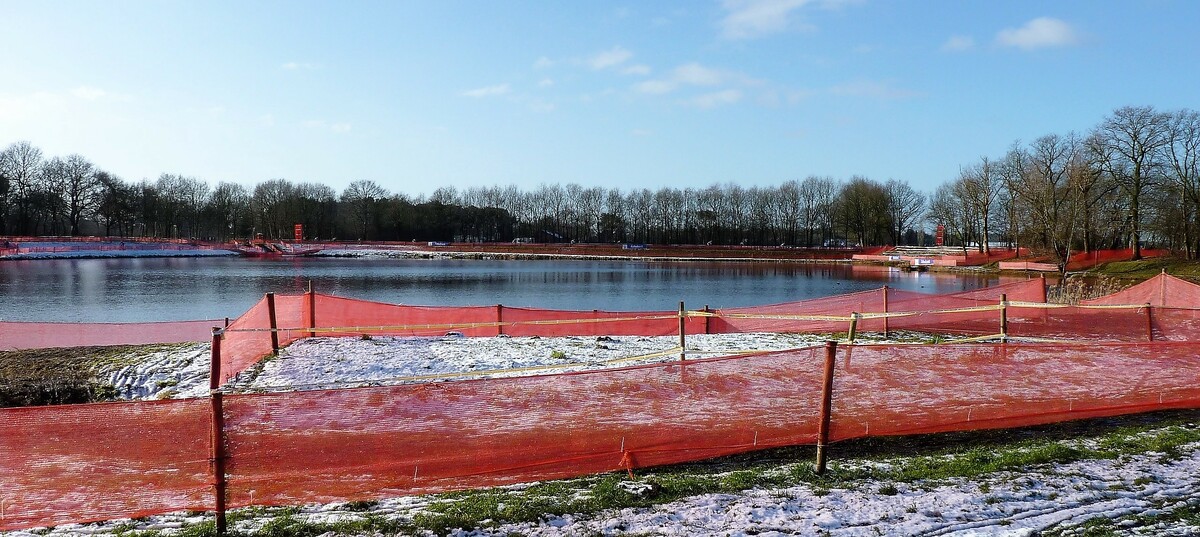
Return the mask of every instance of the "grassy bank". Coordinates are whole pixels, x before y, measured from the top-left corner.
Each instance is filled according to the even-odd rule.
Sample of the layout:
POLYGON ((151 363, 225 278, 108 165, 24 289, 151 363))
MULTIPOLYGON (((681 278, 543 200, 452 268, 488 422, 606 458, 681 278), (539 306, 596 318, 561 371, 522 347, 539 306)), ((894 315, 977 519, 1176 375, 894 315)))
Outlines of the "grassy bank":
POLYGON ((166 346, 151 345, 147 346, 121 346, 58 348, 0 351, 0 407, 33 406, 98 402, 115 400, 120 395, 115 387, 98 379, 110 371, 137 364, 144 354, 161 350, 166 346))
POLYGON ((1136 261, 1111 262, 1098 266, 1086 273, 1126 279, 1144 280, 1159 274, 1164 271, 1171 275, 1195 281, 1200 281, 1200 261, 1190 260, 1179 258, 1155 258, 1136 261))

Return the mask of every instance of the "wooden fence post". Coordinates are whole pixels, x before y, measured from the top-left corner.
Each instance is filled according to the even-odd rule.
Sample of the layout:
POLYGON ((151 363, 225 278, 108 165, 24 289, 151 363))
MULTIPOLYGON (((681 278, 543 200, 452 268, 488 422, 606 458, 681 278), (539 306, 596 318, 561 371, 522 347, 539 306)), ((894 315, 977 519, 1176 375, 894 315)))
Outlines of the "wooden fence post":
POLYGON ((884 339, 888 339, 889 335, 889 318, 886 313, 889 313, 888 298, 889 288, 886 284, 883 288, 883 312, 885 315, 883 319, 883 335, 884 339))
POLYGON ((847 336, 848 342, 853 343, 856 337, 858 321, 860 316, 859 312, 851 312, 851 318, 847 336))
POLYGON ((686 330, 685 326, 686 322, 686 313, 684 301, 680 301, 679 305, 678 316, 679 339, 680 355, 681 361, 686 359, 685 351, 686 339, 686 330))
POLYGON ((1001 342, 1007 342, 1008 329, 1007 308, 1008 303, 1006 294, 1002 294, 1000 300, 1000 330, 1001 342))
POLYGON ((211 436, 212 456, 214 504, 216 530, 217 534, 222 536, 226 534, 226 491, 225 468, 224 431, 222 392, 214 390, 211 394, 212 420, 211 436))
POLYGON ((710 315, 712 312, 706 303, 703 310, 705 314, 704 321, 704 334, 711 334, 710 327, 710 315))
POLYGON ((504 335, 503 320, 503 307, 500 303, 496 305, 497 332, 497 336, 504 335))
POLYGON ((277 321, 275 301, 275 296, 273 292, 266 293, 266 298, 268 310, 270 334, 271 341, 272 353, 277 355, 279 350, 279 340, 277 326, 277 321))
POLYGON ((834 371, 837 345, 837 341, 827 341, 824 365, 824 373, 822 389, 822 398, 820 410, 820 420, 818 426, 818 434, 815 473, 822 476, 826 469, 827 449, 831 420, 834 371))
POLYGON ((220 386, 221 364, 221 344, 223 333, 222 329, 217 327, 212 327, 212 334, 211 355, 210 366, 210 390, 215 390, 220 386))
MULTIPOLYGON (((308 282, 308 289, 306 294, 308 310, 308 324, 309 328, 316 329, 316 316, 315 295, 313 289, 313 285, 311 279, 308 282)), ((316 333, 315 330, 310 330, 307 337, 315 337, 316 333)))
POLYGON ((210 440, 213 477, 213 486, 215 521, 216 531, 219 536, 224 536, 227 530, 226 511, 225 453, 224 446, 224 423, 222 394, 218 389, 220 385, 221 363, 221 344, 222 332, 220 328, 213 327, 212 354, 210 368, 211 419, 210 440))
POLYGON ((1147 331, 1147 335, 1148 341, 1152 342, 1154 341, 1153 332, 1152 306, 1150 303, 1146 303, 1145 306, 1146 315, 1147 331))

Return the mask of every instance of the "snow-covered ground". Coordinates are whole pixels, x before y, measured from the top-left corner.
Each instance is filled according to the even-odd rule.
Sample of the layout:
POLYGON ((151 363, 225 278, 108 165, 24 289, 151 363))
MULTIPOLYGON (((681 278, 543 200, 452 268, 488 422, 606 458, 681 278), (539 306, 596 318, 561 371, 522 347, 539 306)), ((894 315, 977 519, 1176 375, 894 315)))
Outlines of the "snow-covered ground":
MULTIPOLYGON (((771 489, 755 488, 734 494, 705 494, 647 508, 631 508, 586 514, 544 517, 536 523, 503 524, 495 528, 465 528, 457 536, 542 535, 842 535, 1035 535, 1042 529, 1080 524, 1092 517, 1118 518, 1152 514, 1200 500, 1200 444, 1186 445, 1180 458, 1147 453, 1106 460, 1091 460, 1029 468, 1019 473, 1001 472, 975 478, 909 483, 858 482, 851 488, 817 488, 807 485, 771 489)), ((323 386, 447 380, 464 374, 483 376, 543 373, 679 359, 675 337, 473 337, 436 337, 316 338, 297 342, 266 362, 257 374, 242 375, 231 387, 236 390, 284 390, 323 386)), ((207 393, 208 345, 195 343, 148 355, 141 365, 112 372, 111 379, 129 398, 194 397, 207 393)), ((819 344, 821 338, 786 334, 690 335, 687 340, 691 356, 712 356, 752 350, 772 350, 819 344)), ((441 499, 431 496, 393 498, 378 503, 366 513, 343 504, 305 506, 294 517, 312 522, 336 522, 372 515, 408 520, 441 499)), ((132 528, 161 530, 166 534, 204 519, 180 513, 138 519, 0 534, 4 536, 105 534, 132 528)), ((1200 528, 1173 524, 1133 527, 1126 533, 1144 535, 1197 535, 1200 528)), ((270 518, 248 518, 234 528, 251 532, 270 518)), ((777 471, 788 472, 791 465, 783 464, 777 471)))

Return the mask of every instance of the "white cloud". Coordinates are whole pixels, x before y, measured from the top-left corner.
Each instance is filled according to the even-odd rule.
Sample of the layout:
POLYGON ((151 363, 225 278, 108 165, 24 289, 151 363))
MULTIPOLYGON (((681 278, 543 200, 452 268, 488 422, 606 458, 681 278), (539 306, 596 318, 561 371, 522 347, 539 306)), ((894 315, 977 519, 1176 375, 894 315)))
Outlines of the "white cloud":
POLYGON ((682 83, 709 86, 721 84, 727 77, 723 72, 705 67, 695 62, 677 67, 674 71, 674 79, 682 83))
POLYGON ((279 67, 284 70, 313 70, 319 68, 319 64, 299 62, 286 62, 279 67))
POLYGON ((81 99, 89 101, 94 101, 106 96, 107 92, 102 89, 85 85, 73 89, 70 93, 74 96, 81 99))
POLYGON ((481 98, 501 95, 509 93, 510 89, 509 84, 500 84, 498 85, 483 87, 465 91, 460 94, 463 96, 477 98, 481 98))
POLYGON ((712 108, 716 106, 735 103, 741 100, 742 94, 741 90, 730 89, 697 96, 689 100, 689 103, 700 108, 712 108))
POLYGON ((623 69, 621 74, 632 75, 647 75, 651 73, 651 67, 641 64, 632 65, 623 69))
POLYGON ((529 109, 535 112, 542 113, 549 113, 553 112, 557 109, 557 105, 554 103, 545 101, 538 99, 540 100, 535 100, 529 103, 529 109))
POLYGON ((862 80, 864 81, 856 81, 832 87, 829 91, 834 95, 871 98, 883 100, 896 100, 912 98, 920 96, 919 92, 893 87, 890 83, 884 82, 862 80))
POLYGON ((37 92, 26 95, 12 95, 0 94, 0 119, 11 121, 51 116, 57 114, 65 114, 68 109, 66 100, 62 95, 49 92, 37 92))
POLYGON ((666 77, 637 84, 633 87, 641 93, 656 94, 669 93, 682 86, 701 86, 708 87, 726 85, 734 85, 751 86, 760 85, 761 82, 739 73, 720 70, 706 67, 698 63, 693 62, 676 67, 666 77))
POLYGON ((1075 44, 1078 40, 1078 36, 1075 30, 1067 23, 1057 19, 1046 17, 1040 17, 1030 21, 1020 28, 1010 28, 1002 30, 996 35, 996 42, 1001 45, 1015 47, 1024 50, 1033 50, 1041 48, 1065 46, 1075 44))
POLYGON ((554 80, 549 78, 545 78, 541 80, 536 84, 540 87, 549 87, 555 84, 554 80))
POLYGON ((258 125, 262 127, 273 127, 275 124, 275 117, 271 114, 263 114, 258 117, 257 120, 258 125))
POLYGON ((975 45, 974 38, 970 36, 954 35, 947 39, 941 47, 941 50, 947 52, 961 52, 971 50, 973 49, 975 45))
POLYGON ((349 123, 341 122, 331 124, 323 120, 308 120, 301 123, 307 128, 322 130, 327 130, 336 133, 345 133, 351 131, 351 126, 349 123))
POLYGON ((544 56, 540 57, 534 62, 533 67, 535 69, 546 69, 554 66, 555 62, 547 57, 544 56))
POLYGON ((630 135, 636 137, 644 137, 652 135, 652 131, 645 129, 635 128, 630 131, 630 135))
POLYGON ((634 87, 638 92, 649 94, 663 94, 668 93, 674 90, 677 84, 664 80, 651 80, 636 84, 634 87))
POLYGON ((728 13, 721 22, 722 34, 727 39, 747 39, 759 37, 783 31, 789 26, 789 13, 809 3, 810 0, 723 0, 722 6, 728 13))
POLYGON ((592 69, 599 70, 617 66, 623 63, 633 56, 631 52, 619 46, 617 46, 609 50, 598 53, 590 58, 588 62, 592 69))

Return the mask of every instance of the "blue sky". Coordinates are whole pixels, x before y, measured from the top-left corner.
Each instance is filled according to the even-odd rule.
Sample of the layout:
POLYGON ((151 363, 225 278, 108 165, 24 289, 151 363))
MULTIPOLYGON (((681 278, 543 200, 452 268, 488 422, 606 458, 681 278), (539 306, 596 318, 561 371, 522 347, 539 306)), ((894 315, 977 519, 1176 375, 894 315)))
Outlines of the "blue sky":
POLYGON ((442 186, 578 184, 623 188, 702 187, 715 183, 770 185, 811 175, 902 179, 925 191, 956 177, 960 166, 1045 134, 1088 130, 1118 106, 1151 105, 1161 109, 1197 108, 1200 1, 1034 1, 730 0, 675 2, 510 1, 284 2, 24 2, 0 0, 0 146, 27 139, 50 155, 80 154, 131 182, 166 172, 251 185, 271 178, 321 182, 340 190, 356 179, 371 179, 393 192, 425 195, 442 186))

